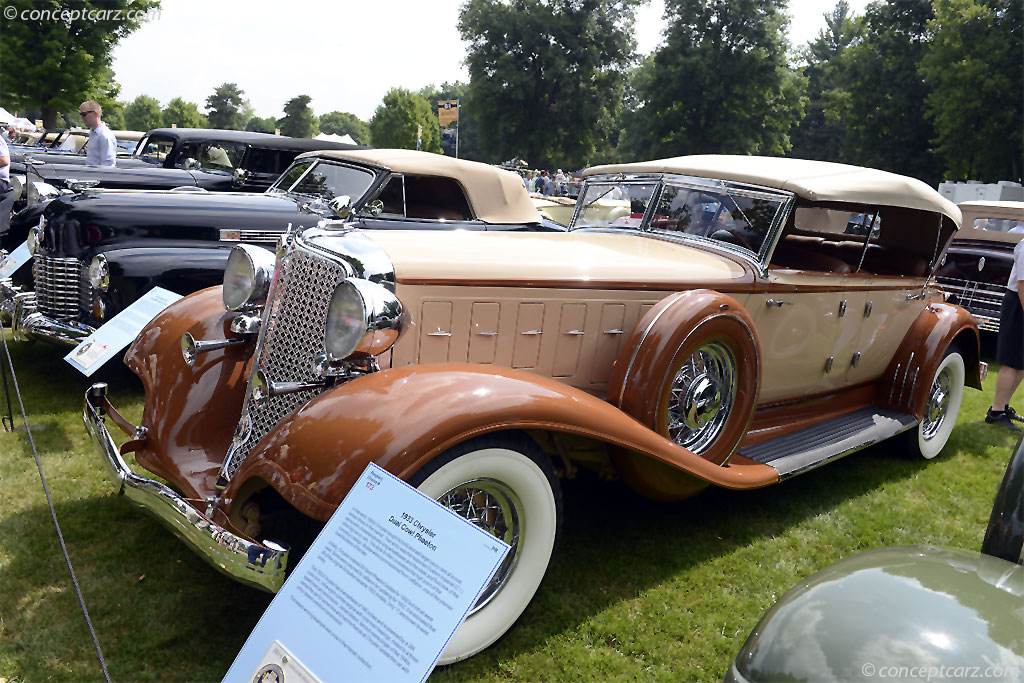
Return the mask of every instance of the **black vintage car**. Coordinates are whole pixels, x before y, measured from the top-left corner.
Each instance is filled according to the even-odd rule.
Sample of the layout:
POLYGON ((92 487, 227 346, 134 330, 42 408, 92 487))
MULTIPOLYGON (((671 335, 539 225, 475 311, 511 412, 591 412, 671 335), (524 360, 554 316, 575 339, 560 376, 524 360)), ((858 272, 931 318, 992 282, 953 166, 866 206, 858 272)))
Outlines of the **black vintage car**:
POLYGON ((24 265, 11 279, 0 280, 1 309, 11 318, 18 339, 36 338, 73 345, 157 285, 183 295, 221 283, 230 248, 242 243, 272 248, 289 228, 307 227, 334 220, 338 229, 357 227, 376 229, 561 230, 559 226, 541 218, 517 175, 484 164, 408 150, 337 150, 303 154, 263 193, 91 190, 50 200, 27 236, 33 257, 31 269, 24 265))
POLYGON ((90 167, 78 162, 59 159, 27 161, 26 195, 29 205, 57 196, 63 191, 89 184, 106 188, 169 189, 177 187, 197 187, 209 190, 234 191, 262 191, 269 187, 300 152, 328 149, 351 149, 360 147, 338 143, 232 130, 168 128, 151 130, 138 145, 132 158, 118 159, 116 167, 90 167))
POLYGON ((963 306, 973 314, 982 330, 998 332, 1001 304, 1013 263, 1013 250, 1024 236, 1024 202, 1012 201, 989 201, 979 200, 958 203, 963 215, 962 228, 949 247, 944 262, 936 272, 936 279, 950 295, 950 302, 963 306))

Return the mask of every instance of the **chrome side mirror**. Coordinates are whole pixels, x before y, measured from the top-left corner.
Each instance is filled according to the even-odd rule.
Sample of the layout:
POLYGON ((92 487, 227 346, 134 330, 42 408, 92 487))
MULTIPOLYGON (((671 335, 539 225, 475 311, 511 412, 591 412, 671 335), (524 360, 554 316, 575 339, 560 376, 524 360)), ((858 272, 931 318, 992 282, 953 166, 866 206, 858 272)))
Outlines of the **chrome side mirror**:
POLYGON ((383 211, 384 206, 382 201, 380 199, 376 199, 364 205, 364 210, 368 213, 373 216, 379 216, 383 211))
POLYGON ((242 185, 250 178, 251 172, 243 168, 237 168, 233 173, 233 177, 232 181, 234 185, 242 185))
POLYGON ((340 219, 346 219, 352 214, 351 199, 349 195, 341 195, 332 199, 328 202, 328 206, 340 219))

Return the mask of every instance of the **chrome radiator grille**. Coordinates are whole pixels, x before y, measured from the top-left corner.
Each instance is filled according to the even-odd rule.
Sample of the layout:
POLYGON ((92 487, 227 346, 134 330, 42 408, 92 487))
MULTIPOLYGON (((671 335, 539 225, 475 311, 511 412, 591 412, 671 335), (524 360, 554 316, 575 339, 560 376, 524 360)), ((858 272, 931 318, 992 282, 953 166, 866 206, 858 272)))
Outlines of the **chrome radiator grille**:
POLYGON ((92 292, 85 266, 75 258, 58 257, 36 254, 33 260, 34 288, 38 310, 45 315, 59 320, 78 319, 82 310, 87 310, 91 305, 91 296, 92 292))
POLYGON ((965 308, 973 314, 978 321, 981 330, 998 331, 999 327, 999 318, 1002 301, 1006 288, 1002 286, 989 283, 944 277, 937 277, 936 282, 952 295, 949 301, 965 308))
MULTIPOLYGON (((347 275, 344 266, 298 248, 282 260, 280 273, 263 317, 263 328, 253 370, 263 370, 270 382, 315 381, 319 379, 313 372, 313 359, 324 351, 324 337, 328 305, 334 289, 347 275)), ((243 409, 243 424, 248 423, 247 428, 237 430, 226 468, 227 477, 233 476, 238 467, 255 445, 283 418, 318 394, 320 390, 310 390, 268 398, 262 405, 256 406, 250 400, 252 387, 250 382, 243 409)))

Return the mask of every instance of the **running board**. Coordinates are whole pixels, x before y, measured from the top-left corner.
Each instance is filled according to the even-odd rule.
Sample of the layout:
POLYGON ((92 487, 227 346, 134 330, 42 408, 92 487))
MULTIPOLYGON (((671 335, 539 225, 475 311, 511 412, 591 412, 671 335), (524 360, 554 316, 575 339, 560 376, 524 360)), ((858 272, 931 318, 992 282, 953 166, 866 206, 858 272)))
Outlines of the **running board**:
POLYGON ((918 421, 913 415, 876 407, 869 407, 749 446, 739 448, 739 454, 777 469, 782 480, 810 470, 902 432, 917 425, 918 421))

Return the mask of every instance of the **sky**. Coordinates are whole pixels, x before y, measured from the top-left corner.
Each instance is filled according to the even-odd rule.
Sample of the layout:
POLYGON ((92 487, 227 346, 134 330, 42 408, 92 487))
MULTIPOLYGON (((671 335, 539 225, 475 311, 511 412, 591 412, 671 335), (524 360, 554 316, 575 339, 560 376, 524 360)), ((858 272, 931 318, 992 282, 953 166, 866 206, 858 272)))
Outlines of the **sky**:
MULTIPOLYGON (((470 80, 463 62, 466 48, 457 31, 458 12, 463 0, 387 0, 344 2, 321 0, 163 0, 160 13, 114 47, 113 65, 117 81, 122 85, 120 99, 130 101, 142 93, 157 98, 163 107, 175 96, 197 103, 204 112, 206 99, 221 83, 234 82, 242 89, 259 117, 282 117, 284 103, 296 95, 310 95, 315 114, 344 110, 368 121, 386 93, 395 86, 415 91, 427 85, 470 80)), ((825 25, 823 15, 834 7, 834 0, 790 0, 790 43, 797 47, 813 39, 825 25)), ((653 52, 661 40, 663 0, 651 0, 638 11, 635 29, 640 53, 653 52)), ((861 14, 868 0, 851 0, 852 11, 861 14)))

